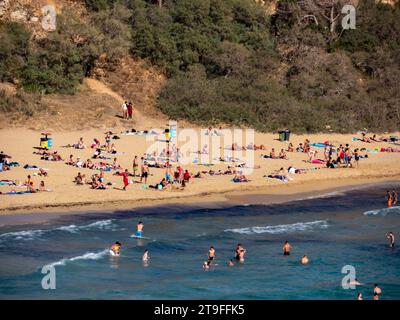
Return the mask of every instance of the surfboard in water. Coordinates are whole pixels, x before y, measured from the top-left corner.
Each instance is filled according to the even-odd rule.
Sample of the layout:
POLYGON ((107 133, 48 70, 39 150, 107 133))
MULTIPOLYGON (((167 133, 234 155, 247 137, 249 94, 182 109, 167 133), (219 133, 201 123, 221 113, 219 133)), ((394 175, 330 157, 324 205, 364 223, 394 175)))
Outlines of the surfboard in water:
POLYGON ((111 256, 120 256, 119 252, 118 254, 114 252, 114 251, 110 249, 109 252, 111 256))
POLYGON ((133 234, 129 237, 139 239, 145 239, 150 240, 150 238, 142 236, 138 236, 135 234, 133 234))

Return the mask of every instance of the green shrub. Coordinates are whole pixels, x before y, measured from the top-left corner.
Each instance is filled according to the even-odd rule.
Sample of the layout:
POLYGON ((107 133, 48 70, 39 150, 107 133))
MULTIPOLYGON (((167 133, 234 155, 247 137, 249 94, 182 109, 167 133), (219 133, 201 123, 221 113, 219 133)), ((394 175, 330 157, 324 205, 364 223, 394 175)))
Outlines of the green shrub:
POLYGON ((0 22, 0 81, 12 81, 19 77, 19 71, 24 65, 30 53, 30 42, 29 42, 31 35, 29 31, 22 25, 12 22, 0 22))

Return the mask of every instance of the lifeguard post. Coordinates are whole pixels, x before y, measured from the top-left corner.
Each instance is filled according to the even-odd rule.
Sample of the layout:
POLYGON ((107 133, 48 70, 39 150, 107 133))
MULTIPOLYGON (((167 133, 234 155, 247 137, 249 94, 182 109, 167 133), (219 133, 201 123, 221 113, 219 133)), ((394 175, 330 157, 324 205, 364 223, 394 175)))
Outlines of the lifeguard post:
POLYGON ((42 132, 41 134, 40 143, 40 147, 44 149, 50 149, 52 147, 53 143, 53 139, 50 137, 48 137, 52 134, 48 132, 42 132))

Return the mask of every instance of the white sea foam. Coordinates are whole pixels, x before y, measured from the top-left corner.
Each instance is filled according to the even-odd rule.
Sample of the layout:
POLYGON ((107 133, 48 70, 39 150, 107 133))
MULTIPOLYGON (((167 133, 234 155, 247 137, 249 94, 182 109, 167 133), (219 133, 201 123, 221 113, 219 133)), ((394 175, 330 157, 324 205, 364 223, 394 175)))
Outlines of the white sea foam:
POLYGON ((109 249, 106 249, 97 253, 89 252, 82 255, 70 258, 65 258, 55 262, 49 264, 46 266, 53 266, 51 267, 60 266, 65 266, 67 263, 80 260, 98 260, 100 259, 109 253, 109 249))
POLYGON ((32 240, 42 235, 47 231, 43 230, 28 230, 26 231, 22 231, 5 233, 0 235, 0 239, 4 239, 8 240, 12 239, 13 240, 32 240))
POLYGON ((25 241, 34 240, 49 233, 53 231, 61 231, 73 233, 77 233, 80 231, 95 229, 102 230, 112 229, 113 225, 113 219, 107 220, 102 220, 88 224, 89 225, 78 226, 73 224, 66 226, 62 226, 54 229, 40 230, 29 230, 14 232, 5 233, 0 235, 0 240, 23 240, 25 241))
POLYGON ((223 232, 230 232, 242 234, 249 234, 247 235, 256 234, 261 234, 263 233, 276 234, 293 232, 304 231, 311 231, 315 229, 323 229, 328 228, 328 224, 326 220, 317 220, 319 221, 305 222, 291 224, 287 224, 267 226, 260 226, 241 228, 231 229, 227 229, 223 232))
POLYGON ((364 212, 363 214, 367 216, 377 216, 377 215, 381 216, 385 216, 388 214, 400 214, 400 206, 396 206, 396 207, 380 209, 368 211, 364 212))
POLYGON ((81 226, 77 226, 73 224, 68 226, 63 226, 55 229, 55 230, 71 232, 72 233, 77 233, 82 230, 98 229, 103 230, 109 229, 112 225, 113 224, 113 220, 109 219, 111 220, 102 220, 86 225, 81 226))

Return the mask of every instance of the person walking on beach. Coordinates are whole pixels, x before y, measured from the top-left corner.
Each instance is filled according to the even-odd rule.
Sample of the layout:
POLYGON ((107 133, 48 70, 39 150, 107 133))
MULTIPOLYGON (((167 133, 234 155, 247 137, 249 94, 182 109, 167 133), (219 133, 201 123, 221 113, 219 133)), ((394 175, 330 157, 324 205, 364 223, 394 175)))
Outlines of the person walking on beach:
POLYGON ((128 177, 129 175, 127 168, 124 172, 117 174, 114 175, 118 175, 123 177, 123 182, 124 186, 122 190, 126 191, 126 187, 130 184, 129 183, 128 177))
POLYGON ((285 241, 283 248, 283 254, 286 255, 290 255, 290 251, 292 248, 292 247, 289 243, 288 241, 285 241))
POLYGON ((389 232, 387 235, 388 240, 389 238, 389 246, 390 248, 394 248, 395 244, 395 237, 393 233, 394 232, 389 232))

